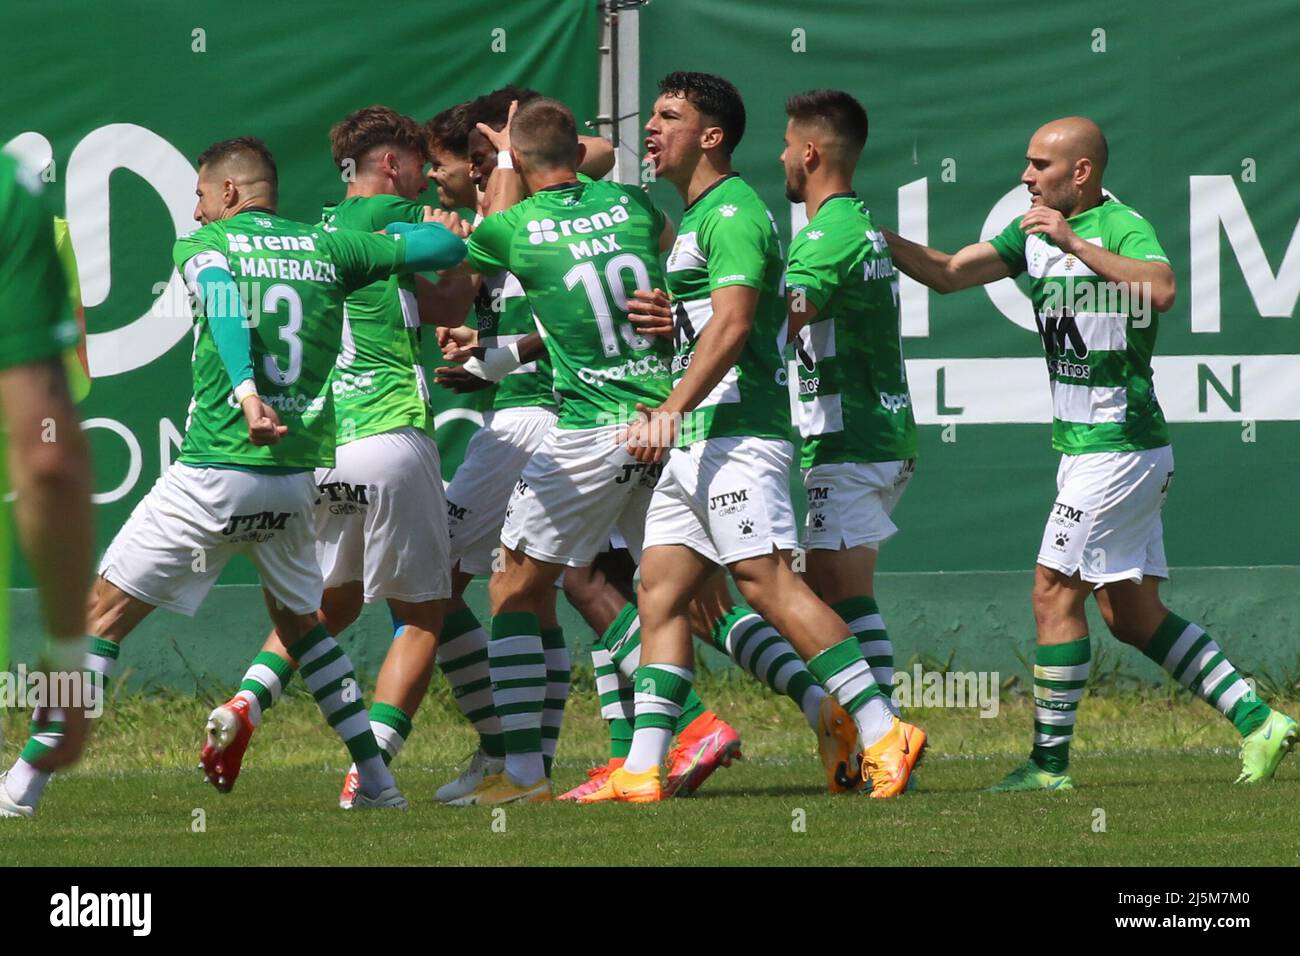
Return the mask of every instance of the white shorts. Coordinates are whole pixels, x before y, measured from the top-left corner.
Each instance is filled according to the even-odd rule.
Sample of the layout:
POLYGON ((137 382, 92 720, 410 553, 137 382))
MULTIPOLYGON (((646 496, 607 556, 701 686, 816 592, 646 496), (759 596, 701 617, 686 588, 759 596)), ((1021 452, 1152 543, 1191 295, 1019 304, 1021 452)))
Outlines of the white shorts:
POLYGON ((746 437, 722 437, 701 440, 685 448, 672 448, 655 491, 646 518, 645 548, 661 545, 685 545, 714 563, 728 565, 743 559, 797 547, 798 541, 788 483, 793 451, 789 441, 746 437))
POLYGON ((315 471, 317 492, 315 509, 316 553, 326 588, 362 581, 365 602, 392 599, 412 603, 451 597, 450 552, 440 460, 435 441, 418 428, 407 427, 358 439, 337 447, 335 468, 315 471))
POLYGON ((1082 580, 1099 585, 1120 580, 1142 581, 1144 576, 1169 577, 1162 536, 1161 512, 1175 467, 1170 445, 1144 451, 1063 455, 1057 474, 1058 494, 1048 519, 1036 562, 1070 576, 1078 572, 1082 580))
POLYGON ((804 532, 804 544, 807 550, 842 550, 864 545, 875 548, 898 532, 890 517, 915 472, 915 459, 885 462, 863 463, 841 463, 817 465, 803 472, 807 503, 804 532))
POLYGON ((99 565, 99 573, 121 590, 149 604, 192 617, 232 556, 243 552, 258 570, 262 586, 293 613, 314 614, 320 606, 323 583, 316 557, 313 505, 316 490, 310 472, 276 475, 225 468, 194 467, 177 462, 171 465, 136 507, 112 541, 99 565))
POLYGON ((538 560, 574 567, 586 567, 598 553, 609 548, 611 534, 617 529, 634 557, 639 561, 647 509, 661 465, 638 463, 614 437, 627 426, 612 425, 589 429, 552 429, 524 468, 507 507, 501 542, 506 548, 517 549, 538 560))
POLYGON ((448 523, 451 539, 451 563, 465 573, 476 575, 491 573, 493 552, 500 545, 502 528, 510 498, 524 467, 555 424, 556 412, 545 406, 496 410, 485 414, 483 426, 470 439, 463 459, 446 491, 448 523))

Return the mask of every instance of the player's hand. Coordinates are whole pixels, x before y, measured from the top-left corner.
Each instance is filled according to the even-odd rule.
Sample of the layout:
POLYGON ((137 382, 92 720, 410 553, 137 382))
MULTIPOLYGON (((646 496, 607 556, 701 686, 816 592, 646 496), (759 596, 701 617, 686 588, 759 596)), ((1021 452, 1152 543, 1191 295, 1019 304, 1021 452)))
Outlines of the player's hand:
POLYGON ((1039 234, 1050 240, 1059 248, 1067 252, 1071 252, 1079 240, 1077 235, 1070 226, 1061 212, 1053 208, 1041 205, 1032 207, 1021 219, 1021 228, 1027 234, 1039 234))
POLYGON ((649 291, 637 289, 633 293, 633 297, 628 300, 628 318, 640 335, 656 335, 671 338, 674 330, 671 304, 668 296, 663 290, 656 288, 649 291))
POLYGON ((439 367, 434 370, 435 383, 458 394, 467 394, 491 387, 494 383, 473 374, 461 366, 452 366, 448 367, 439 367))
POLYGON ((463 326, 450 328, 444 327, 438 327, 437 337, 444 359, 451 362, 461 363, 471 357, 478 346, 478 335, 477 330, 463 326))
MULTIPOLYGON (((90 720, 85 707, 61 707, 58 714, 63 729, 54 747, 32 762, 38 770, 50 772, 71 766, 79 760, 89 734, 90 720)), ((37 731, 54 717, 47 708, 39 707, 33 714, 33 722, 37 727, 37 731)), ((75 676, 82 677, 78 671, 75 676)), ((87 685, 83 685, 83 693, 87 685)))
POLYGON ((501 131, 494 130, 488 124, 478 123, 476 128, 488 141, 497 152, 510 149, 511 145, 510 134, 511 124, 518 108, 518 100, 513 100, 510 105, 506 124, 501 131))
POLYGON ((472 226, 457 213, 452 211, 426 206, 424 214, 424 221, 438 223, 462 239, 467 238, 472 231, 472 226))
POLYGON ((250 395, 243 400, 242 407, 248 428, 249 441, 256 446, 264 446, 276 444, 288 431, 287 427, 281 424, 274 409, 263 401, 259 395, 250 395))
POLYGON ((637 420, 630 425, 627 430, 616 435, 616 440, 626 445, 629 453, 640 463, 656 463, 661 461, 667 451, 675 445, 677 434, 678 415, 659 408, 652 409, 641 403, 636 403, 637 420))

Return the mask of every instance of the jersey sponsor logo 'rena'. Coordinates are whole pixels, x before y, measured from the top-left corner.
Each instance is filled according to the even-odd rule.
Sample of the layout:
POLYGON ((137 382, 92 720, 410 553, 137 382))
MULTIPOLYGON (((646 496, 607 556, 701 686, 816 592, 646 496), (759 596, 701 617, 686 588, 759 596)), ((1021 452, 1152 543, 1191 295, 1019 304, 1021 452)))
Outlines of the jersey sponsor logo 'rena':
MULTIPOLYGON (((631 218, 623 204, 611 206, 608 211, 599 212, 589 217, 578 217, 571 219, 556 220, 549 218, 528 221, 526 225, 530 243, 536 245, 556 241, 562 236, 587 235, 612 228, 616 224, 626 222, 631 218)), ((628 201, 624 196, 622 203, 628 201)))

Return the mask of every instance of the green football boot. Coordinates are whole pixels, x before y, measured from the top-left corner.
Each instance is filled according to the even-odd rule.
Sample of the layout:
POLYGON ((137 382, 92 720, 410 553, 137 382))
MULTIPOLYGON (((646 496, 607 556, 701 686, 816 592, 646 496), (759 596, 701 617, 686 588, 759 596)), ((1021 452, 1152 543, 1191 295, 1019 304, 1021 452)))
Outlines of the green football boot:
POLYGON ((1243 739, 1240 750, 1242 770, 1235 783, 1253 783, 1272 779, 1280 763, 1295 743, 1298 732, 1297 721, 1280 711, 1271 710, 1268 718, 1261 726, 1243 739))
POLYGON ((1052 791, 1073 789, 1072 779, 1067 774, 1052 774, 1040 768, 1031 760, 1027 760, 1024 764, 1014 769, 998 783, 981 791, 985 793, 1000 793, 1043 790, 1052 791))

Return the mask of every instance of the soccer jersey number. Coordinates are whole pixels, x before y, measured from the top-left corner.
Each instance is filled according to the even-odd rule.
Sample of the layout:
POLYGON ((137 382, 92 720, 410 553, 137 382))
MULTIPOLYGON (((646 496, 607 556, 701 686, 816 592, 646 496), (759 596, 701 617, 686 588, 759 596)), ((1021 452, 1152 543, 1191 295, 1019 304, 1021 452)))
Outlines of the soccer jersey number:
POLYGON ((303 319, 303 310, 301 298, 295 289, 285 284, 276 284, 269 288, 264 295, 262 305, 264 313, 278 314, 281 302, 285 303, 287 311, 287 321, 278 330, 279 337, 288 344, 288 368, 282 368, 277 358, 269 354, 264 357, 264 366, 267 376, 279 386, 288 386, 295 382, 302 372, 303 348, 299 334, 303 319))
POLYGON ((629 253, 611 258, 606 264, 604 271, 605 282, 613 296, 614 305, 621 314, 616 333, 615 318, 595 263, 587 261, 573 267, 564 276, 565 287, 571 290, 582 284, 600 333, 604 354, 608 357, 615 357, 622 353, 619 337, 634 351, 642 351, 650 347, 650 340, 636 332, 627 317, 628 300, 623 285, 623 271, 631 271, 636 289, 648 291, 651 285, 647 267, 640 257, 629 253))

